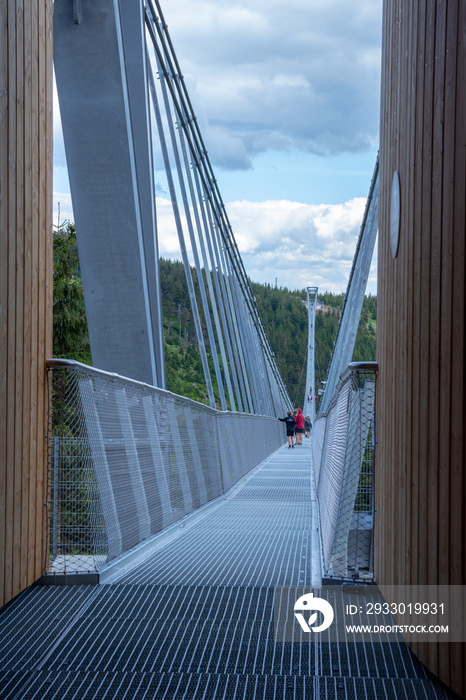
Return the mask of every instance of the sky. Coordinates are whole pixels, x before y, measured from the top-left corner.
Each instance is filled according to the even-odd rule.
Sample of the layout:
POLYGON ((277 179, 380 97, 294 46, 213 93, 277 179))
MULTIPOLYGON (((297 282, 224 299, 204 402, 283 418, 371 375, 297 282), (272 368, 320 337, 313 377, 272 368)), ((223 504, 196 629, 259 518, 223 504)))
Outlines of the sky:
MULTIPOLYGON (((380 89, 380 56, 382 0, 248 0, 247 5, 233 0, 169 0, 162 9, 244 264, 251 280, 294 289, 317 285, 321 291, 343 292, 347 284, 378 149, 380 89)), ((58 222, 58 202, 60 206, 60 220, 73 219, 56 94, 54 101, 54 223, 58 222)), ((169 197, 160 183, 157 203, 160 254, 171 259, 180 257, 172 230, 169 197)), ((376 260, 374 256, 367 292, 376 293, 376 260)))

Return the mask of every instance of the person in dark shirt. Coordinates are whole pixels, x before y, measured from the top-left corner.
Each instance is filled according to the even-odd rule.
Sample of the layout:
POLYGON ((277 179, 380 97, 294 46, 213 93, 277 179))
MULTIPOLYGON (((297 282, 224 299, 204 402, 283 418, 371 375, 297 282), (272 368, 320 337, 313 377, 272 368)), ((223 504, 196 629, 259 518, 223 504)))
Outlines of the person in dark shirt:
POLYGON ((289 449, 294 448, 293 440, 294 434, 295 419, 293 416, 291 411, 288 411, 287 416, 283 418, 278 418, 278 421, 285 422, 286 426, 286 432, 288 440, 289 449))
POLYGON ((312 424, 310 416, 306 416, 304 427, 305 431, 305 437, 308 438, 310 437, 311 432, 312 424))

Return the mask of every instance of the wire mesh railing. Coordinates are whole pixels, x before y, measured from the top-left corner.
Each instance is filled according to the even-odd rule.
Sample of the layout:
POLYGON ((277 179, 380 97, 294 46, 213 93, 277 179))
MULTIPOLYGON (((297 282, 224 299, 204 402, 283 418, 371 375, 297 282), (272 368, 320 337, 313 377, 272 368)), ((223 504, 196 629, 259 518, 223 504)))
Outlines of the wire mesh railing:
POLYGON ((51 451, 49 467, 49 541, 50 547, 49 574, 66 571, 66 564, 72 561, 79 569, 89 567, 94 568, 105 561, 107 548, 107 539, 100 496, 94 470, 88 441, 78 438, 55 435, 51 441, 51 451))
POLYGON ((374 580, 373 554, 375 425, 374 416, 377 363, 352 363, 341 379, 327 412, 317 417, 312 433, 312 446, 317 496, 319 504, 321 527, 323 570, 325 577, 374 580))
POLYGON ((283 428, 277 419, 261 416, 217 411, 199 403, 144 384, 67 360, 48 361, 49 401, 49 447, 47 492, 48 544, 44 569, 47 574, 96 572, 104 565, 221 495, 284 442, 283 428))

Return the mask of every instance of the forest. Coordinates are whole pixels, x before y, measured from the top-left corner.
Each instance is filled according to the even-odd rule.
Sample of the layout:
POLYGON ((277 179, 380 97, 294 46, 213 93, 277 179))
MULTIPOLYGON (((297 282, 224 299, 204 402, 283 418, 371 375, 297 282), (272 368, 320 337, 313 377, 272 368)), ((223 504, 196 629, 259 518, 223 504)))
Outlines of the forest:
MULTIPOLYGON (((183 264, 178 261, 160 259, 160 276, 165 348, 166 381, 168 390, 204 403, 208 401, 183 264)), ((308 333, 307 323, 306 290, 296 291, 250 282, 262 321, 291 401, 295 405, 301 404, 305 393, 306 356, 308 333)), ((54 262, 53 349, 54 357, 75 359, 88 364, 92 364, 80 270, 75 227, 67 222, 54 231, 54 262)), ((316 312, 315 368, 317 390, 326 377, 345 295, 326 292, 319 295, 318 300, 324 304, 324 309, 316 312)), ((375 361, 377 311, 377 296, 371 295, 365 297, 352 361, 375 361)), ((208 349, 208 357, 212 370, 214 391, 220 407, 218 391, 214 377, 212 356, 208 349)), ((208 348, 207 332, 199 301, 204 339, 208 348)), ((196 271, 193 267, 192 273, 196 295, 199 291, 196 271)))

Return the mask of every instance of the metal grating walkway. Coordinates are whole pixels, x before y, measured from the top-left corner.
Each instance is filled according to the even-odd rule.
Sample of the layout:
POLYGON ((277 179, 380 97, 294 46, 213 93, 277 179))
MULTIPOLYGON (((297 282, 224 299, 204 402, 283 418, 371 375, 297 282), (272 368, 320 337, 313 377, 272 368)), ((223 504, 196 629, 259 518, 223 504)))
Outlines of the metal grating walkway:
POLYGON ((316 510, 310 467, 310 448, 306 443, 293 451, 283 448, 232 491, 218 506, 177 537, 109 586, 35 587, 26 591, 0 613, 0 700, 26 700, 130 698, 179 700, 209 698, 299 699, 446 698, 451 697, 429 678, 405 645, 329 643, 322 634, 310 643, 275 643, 273 623, 274 586, 314 585, 318 581, 320 560, 316 510))

